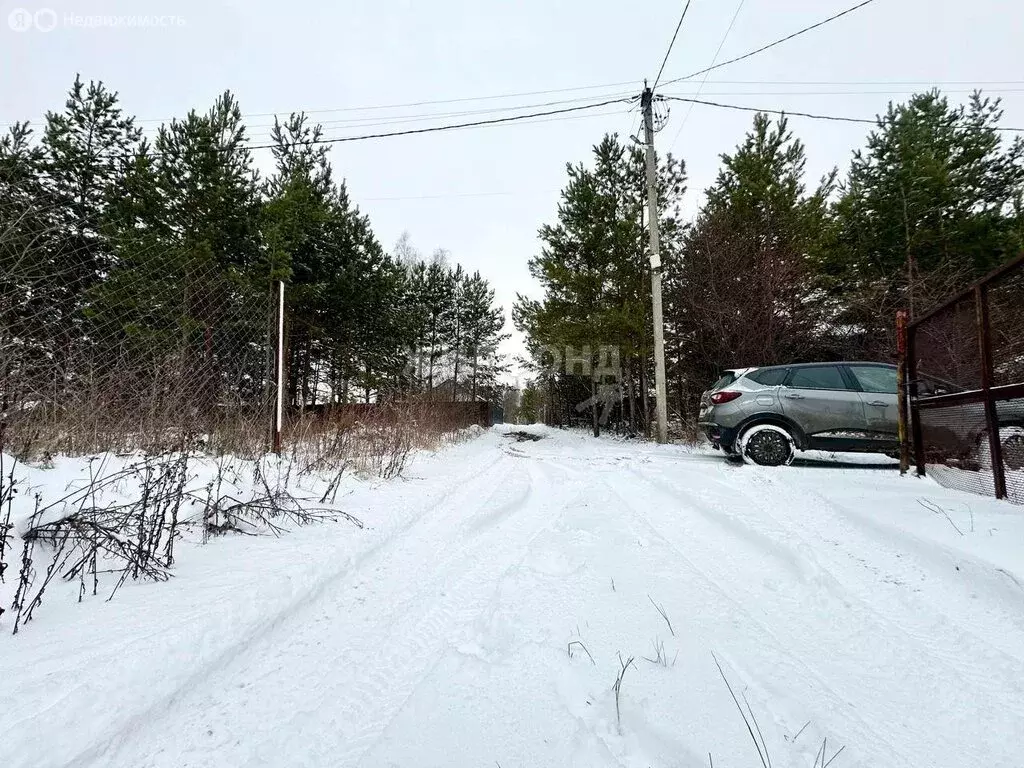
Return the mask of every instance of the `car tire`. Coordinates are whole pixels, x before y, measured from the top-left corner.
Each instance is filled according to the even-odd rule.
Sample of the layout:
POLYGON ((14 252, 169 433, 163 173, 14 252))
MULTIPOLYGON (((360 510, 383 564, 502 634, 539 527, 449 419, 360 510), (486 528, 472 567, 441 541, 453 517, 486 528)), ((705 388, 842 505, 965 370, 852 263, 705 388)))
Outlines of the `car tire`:
MULTIPOLYGON (((1024 469, 1024 426, 1011 425, 1000 427, 999 434, 1002 450, 1003 463, 1007 469, 1014 470, 1024 469)), ((986 429, 977 436, 977 446, 974 452, 976 456, 976 463, 979 468, 992 470, 992 459, 989 441, 989 433, 986 429)))
POLYGON ((1024 426, 1010 426, 1000 430, 1003 461, 1007 469, 1017 471, 1024 470, 1024 426))
POLYGON ((761 424, 752 426, 743 433, 739 440, 740 455, 749 463, 764 466, 780 466, 790 464, 795 457, 796 447, 793 437, 786 429, 772 424, 761 424))

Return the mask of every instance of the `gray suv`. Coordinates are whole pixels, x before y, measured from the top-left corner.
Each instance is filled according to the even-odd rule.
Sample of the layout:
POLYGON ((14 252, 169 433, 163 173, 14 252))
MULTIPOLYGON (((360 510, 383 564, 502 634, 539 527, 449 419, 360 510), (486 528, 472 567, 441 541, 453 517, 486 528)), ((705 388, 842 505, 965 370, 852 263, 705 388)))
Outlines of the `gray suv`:
POLYGON ((741 455, 758 464, 774 466, 790 463, 797 450, 854 451, 894 454, 898 450, 897 375, 895 366, 881 363, 859 362, 830 362, 729 370, 702 396, 698 423, 709 440, 727 454, 741 455))

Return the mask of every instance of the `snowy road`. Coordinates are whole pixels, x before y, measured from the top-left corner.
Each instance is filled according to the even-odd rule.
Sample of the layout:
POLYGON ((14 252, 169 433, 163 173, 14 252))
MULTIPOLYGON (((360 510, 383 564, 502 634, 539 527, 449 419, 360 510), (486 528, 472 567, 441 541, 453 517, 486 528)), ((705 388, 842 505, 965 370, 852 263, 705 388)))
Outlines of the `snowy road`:
POLYGON ((0 642, 0 765, 13 766, 688 766, 760 764, 753 743, 711 656, 713 652, 756 718, 774 766, 812 766, 823 743, 836 768, 893 766, 1020 767, 1024 755, 1024 509, 946 490, 882 467, 816 463, 773 470, 728 464, 716 455, 531 428, 543 439, 520 442, 498 431, 415 463, 405 481, 352 488, 343 505, 369 524, 365 532, 339 525, 303 529, 279 540, 227 539, 189 553, 172 583, 127 587, 113 602, 76 605, 0 642), (622 654, 636 659, 622 680, 619 727, 613 688, 622 654), (663 644, 667 665, 648 662, 663 644), (918 498, 940 506, 945 516, 925 509, 918 498))

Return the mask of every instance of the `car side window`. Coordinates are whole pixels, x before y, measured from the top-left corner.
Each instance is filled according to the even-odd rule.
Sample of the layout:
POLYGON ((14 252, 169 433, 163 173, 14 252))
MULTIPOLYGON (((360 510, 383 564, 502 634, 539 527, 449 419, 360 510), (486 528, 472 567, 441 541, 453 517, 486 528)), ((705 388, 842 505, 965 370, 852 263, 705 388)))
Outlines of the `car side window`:
POLYGON ((850 366, 850 370, 865 393, 888 394, 897 394, 897 374, 895 369, 881 366, 850 366))
POLYGON ((787 381, 787 387, 801 389, 840 390, 850 389, 837 366, 815 366, 806 368, 797 368, 792 370, 787 381))
POLYGON ((775 368, 773 369, 760 369, 748 374, 746 378, 764 386, 778 386, 784 383, 788 372, 787 368, 775 368))

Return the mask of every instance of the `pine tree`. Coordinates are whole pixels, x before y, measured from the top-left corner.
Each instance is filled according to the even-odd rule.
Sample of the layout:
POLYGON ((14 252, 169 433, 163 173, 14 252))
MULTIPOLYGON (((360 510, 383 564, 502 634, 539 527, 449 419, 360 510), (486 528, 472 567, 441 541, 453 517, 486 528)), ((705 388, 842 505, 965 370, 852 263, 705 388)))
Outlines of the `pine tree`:
MULTIPOLYGON (((647 243, 642 220, 646 199, 643 154, 637 149, 624 147, 615 136, 607 136, 593 149, 594 167, 568 165, 569 182, 562 194, 557 224, 541 227, 542 253, 530 261, 531 272, 545 290, 542 302, 531 302, 519 296, 512 316, 518 327, 527 334, 532 356, 543 355, 546 348, 582 350, 590 349, 593 375, 603 374, 597 366, 602 348, 612 347, 638 369, 642 396, 646 396, 646 374, 651 349, 650 290, 647 243)), ((659 166, 659 220, 663 227, 666 256, 672 255, 681 228, 678 219, 678 202, 686 186, 683 164, 668 156, 659 166)), ((565 390, 573 389, 576 402, 590 398, 595 404, 591 407, 592 427, 599 434, 597 397, 602 383, 595 378, 581 379, 559 375, 565 390)), ((632 369, 626 375, 629 392, 633 391, 632 369)))
MULTIPOLYGON (((198 383, 199 393, 194 405, 203 413, 214 414, 216 381, 225 378, 219 360, 248 359, 247 340, 269 332, 269 284, 259 236, 259 177, 255 171, 239 105, 230 92, 223 93, 204 116, 194 112, 159 129, 155 142, 155 175, 162 208, 162 224, 167 234, 166 252, 175 265, 175 297, 181 297, 180 343, 187 351, 192 368, 183 376, 198 383), (236 324, 262 304, 267 314, 242 328, 236 324)), ((266 367, 264 355, 246 365, 266 367)))
POLYGON ((477 271, 464 279, 460 307, 461 323, 463 330, 462 351, 470 367, 470 398, 475 401, 481 386, 493 387, 498 374, 503 370, 498 359, 498 345, 510 335, 502 333, 505 319, 503 309, 495 304, 495 292, 477 271))
POLYGON ((325 147, 315 144, 321 134, 321 126, 310 126, 304 114, 292 114, 285 122, 276 119, 272 131, 275 171, 263 186, 264 200, 260 221, 267 262, 264 269, 268 280, 285 279, 288 284, 286 295, 289 318, 289 377, 288 400, 296 405, 315 404, 319 396, 321 372, 333 392, 344 391, 351 376, 351 361, 338 354, 324 357, 324 327, 329 309, 326 285, 335 278, 339 248, 337 232, 348 206, 347 193, 334 187, 325 147))
POLYGON ((427 392, 433 392, 435 371, 438 363, 448 352, 447 342, 451 339, 454 324, 455 286, 451 271, 447 268, 447 254, 442 249, 434 252, 431 262, 427 268, 423 284, 422 303, 425 322, 423 340, 427 353, 427 392))
POLYGON ((222 268, 252 269, 259 261, 259 178, 254 168, 239 104, 231 93, 225 91, 204 116, 193 111, 183 120, 173 120, 169 126, 161 126, 155 143, 159 184, 166 203, 166 215, 170 230, 183 249, 209 250, 215 263, 222 268))
POLYGON ((459 396, 460 368, 464 358, 467 314, 466 291, 467 276, 460 265, 456 265, 455 269, 450 272, 450 278, 452 286, 450 314, 449 333, 444 342, 450 352, 452 360, 452 402, 457 401, 459 396))
POLYGON ((836 208, 835 245, 822 260, 822 271, 832 279, 834 296, 849 308, 844 319, 869 335, 884 335, 894 311, 902 305, 920 311, 953 288, 983 274, 1020 252, 1023 245, 1019 211, 1024 187, 1024 139, 1018 137, 1008 146, 996 129, 1003 113, 998 102, 975 93, 966 106, 954 107, 936 91, 913 96, 906 104, 891 105, 868 137, 866 149, 856 152, 836 208))
POLYGON ((46 254, 48 285, 45 290, 51 327, 48 332, 59 349, 64 381, 69 382, 81 373, 76 352, 86 334, 82 312, 99 282, 116 264, 115 245, 110 239, 110 203, 118 194, 141 133, 132 119, 122 113, 116 92, 111 92, 100 82, 85 83, 76 75, 62 112, 47 112, 41 142, 42 151, 41 168, 45 202, 46 236, 33 247, 46 254))
POLYGON ((107 90, 102 82, 90 82, 87 87, 77 75, 62 113, 47 113, 42 143, 45 152, 44 171, 48 191, 68 245, 70 263, 66 278, 74 281, 68 286, 71 291, 84 291, 97 280, 100 272, 112 264, 112 254, 101 233, 110 200, 115 195, 141 135, 132 118, 124 116, 118 104, 118 94, 107 90))
POLYGON ((49 199, 43 184, 44 155, 41 148, 32 144, 32 131, 27 123, 15 123, 0 139, 0 413, 7 414, 12 406, 24 398, 31 398, 31 383, 46 381, 46 367, 57 351, 61 315, 50 299, 53 291, 63 296, 63 288, 53 279, 53 262, 57 254, 53 251, 52 224, 49 199))
POLYGON ((683 243, 682 261, 669 283, 672 323, 679 338, 683 365, 695 385, 684 396, 692 399, 724 367, 773 364, 814 357, 824 327, 822 302, 813 279, 810 258, 818 252, 833 175, 825 177, 815 192, 808 194, 804 186, 805 151, 801 142, 792 134, 784 117, 774 124, 766 115, 757 114, 750 132, 732 154, 724 155, 716 183, 706 192, 707 202, 683 243))
POLYGON ((429 314, 426 300, 428 267, 423 260, 411 260, 419 254, 409 254, 396 249, 396 254, 405 266, 406 274, 406 287, 403 303, 403 313, 405 317, 409 341, 409 353, 411 357, 410 369, 408 373, 411 388, 416 392, 422 392, 424 388, 426 371, 424 355, 427 342, 429 314))

